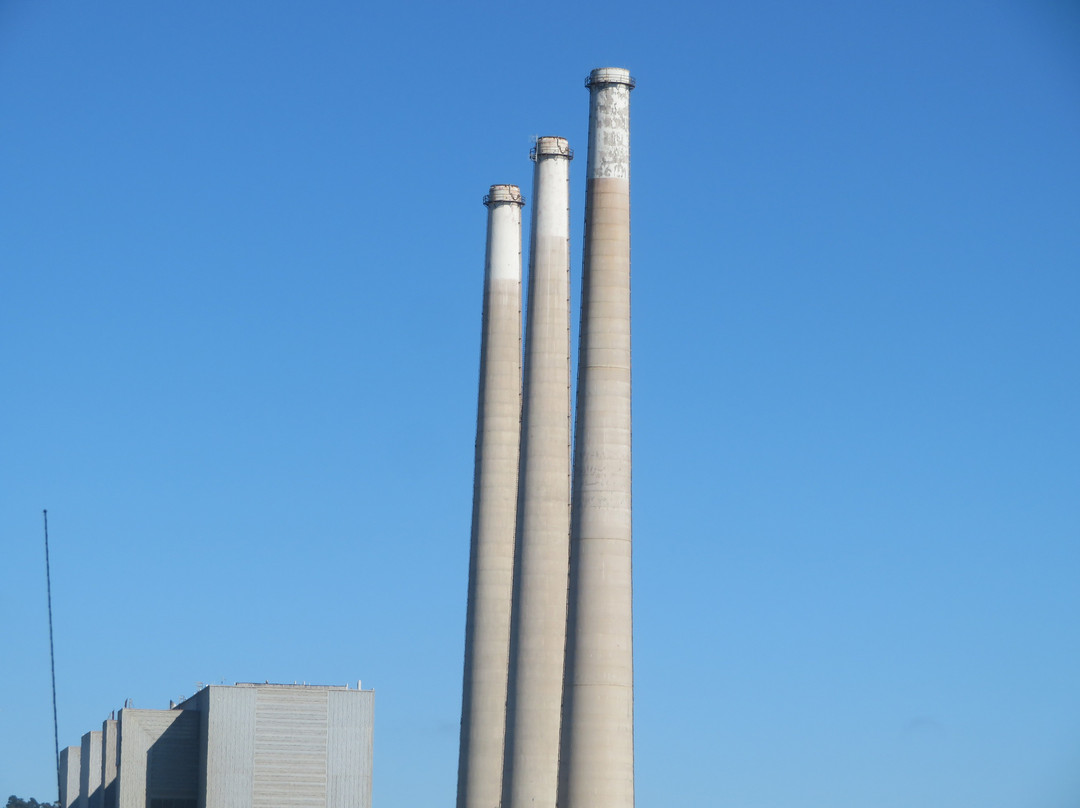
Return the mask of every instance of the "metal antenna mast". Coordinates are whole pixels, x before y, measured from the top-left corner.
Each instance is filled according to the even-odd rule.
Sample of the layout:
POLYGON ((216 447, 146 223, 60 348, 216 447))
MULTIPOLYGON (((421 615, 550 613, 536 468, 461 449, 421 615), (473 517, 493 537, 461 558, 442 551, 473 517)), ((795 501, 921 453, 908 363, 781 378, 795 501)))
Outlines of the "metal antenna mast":
POLYGON ((58 734, 55 665, 53 633, 53 623, 51 597, 51 579, 49 555, 47 511, 43 508, 45 554, 49 628, 51 677, 52 681, 52 694, 54 725, 54 738, 57 779, 57 799, 59 803, 62 798, 61 789, 61 779, 58 734))

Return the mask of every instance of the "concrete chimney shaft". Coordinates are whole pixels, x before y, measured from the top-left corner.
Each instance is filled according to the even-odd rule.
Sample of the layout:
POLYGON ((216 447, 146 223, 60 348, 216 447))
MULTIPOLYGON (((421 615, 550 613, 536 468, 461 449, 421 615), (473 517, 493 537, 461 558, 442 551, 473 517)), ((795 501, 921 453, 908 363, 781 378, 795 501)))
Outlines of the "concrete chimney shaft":
POLYGON ((495 808, 500 803, 511 607, 521 402, 521 211, 524 201, 516 185, 493 185, 484 200, 488 211, 474 487, 457 803, 457 808, 495 808))
POLYGON ((631 522, 631 426, 629 98, 634 82, 626 69, 604 68, 593 70, 586 84, 590 91, 590 107, 582 298, 574 456, 570 586, 558 805, 562 808, 634 808, 631 522))
POLYGON ((532 153, 535 164, 529 269, 517 525, 502 808, 529 808, 555 805, 558 785, 558 763, 568 576, 570 492, 569 199, 569 166, 572 155, 567 141, 560 137, 541 137, 532 153))

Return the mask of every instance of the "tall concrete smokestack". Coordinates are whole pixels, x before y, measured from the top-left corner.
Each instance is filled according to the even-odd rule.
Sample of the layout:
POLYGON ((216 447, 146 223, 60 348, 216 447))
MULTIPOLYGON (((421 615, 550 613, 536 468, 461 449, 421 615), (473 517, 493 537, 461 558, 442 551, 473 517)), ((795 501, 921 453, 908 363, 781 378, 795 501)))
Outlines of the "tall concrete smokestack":
POLYGON ((524 201, 516 185, 493 185, 484 200, 488 215, 473 504, 457 808, 497 808, 501 792, 511 608, 521 408, 521 211, 524 201))
POLYGON ((570 585, 559 797, 559 808, 634 808, 631 526, 631 418, 629 96, 635 82, 624 68, 598 68, 589 75, 590 105, 582 299, 574 455, 570 585))
POLYGON ((525 363, 513 607, 502 808, 554 807, 557 796, 560 718, 567 601, 570 501, 569 216, 569 163, 573 156, 566 140, 560 137, 540 137, 532 154, 535 164, 525 349, 525 363))

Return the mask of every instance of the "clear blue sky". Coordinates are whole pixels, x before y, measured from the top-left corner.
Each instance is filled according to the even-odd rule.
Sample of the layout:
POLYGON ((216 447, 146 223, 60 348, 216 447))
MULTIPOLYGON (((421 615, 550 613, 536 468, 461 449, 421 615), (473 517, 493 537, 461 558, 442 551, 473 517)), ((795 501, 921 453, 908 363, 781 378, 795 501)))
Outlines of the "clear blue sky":
POLYGON ((375 798, 378 808, 452 805, 455 793, 485 221, 481 198, 491 183, 518 183, 531 195, 530 137, 563 134, 574 144, 574 261, 580 256, 588 70, 628 66, 639 81, 633 96, 637 785, 639 808, 1076 808, 1080 798, 1080 6, 1069 0, 945 0, 716 3, 303 3, 184 0, 0 0, 0 517, 1 565, 0 796, 55 794, 41 511, 50 509, 61 745, 73 744, 125 701, 155 708, 217 681, 355 682, 377 689, 375 798))

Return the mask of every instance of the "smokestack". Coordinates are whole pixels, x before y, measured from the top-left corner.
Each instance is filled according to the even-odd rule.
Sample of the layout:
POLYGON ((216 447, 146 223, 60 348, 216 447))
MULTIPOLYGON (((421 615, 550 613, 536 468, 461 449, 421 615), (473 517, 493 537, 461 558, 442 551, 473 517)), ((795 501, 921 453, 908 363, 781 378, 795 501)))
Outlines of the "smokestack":
POLYGON ((570 583, 558 806, 562 808, 634 808, 631 527, 631 424, 629 98, 634 82, 626 69, 598 68, 589 75, 590 106, 582 298, 574 456, 570 583))
POLYGON ((560 137, 540 137, 531 156, 535 162, 525 348, 525 360, 515 566, 502 808, 530 808, 555 805, 558 785, 559 736, 566 621, 569 540, 570 481, 569 238, 569 163, 573 156, 567 141, 560 137))
POLYGON ((501 789, 516 511, 521 395, 521 211, 524 201, 516 185, 493 185, 484 200, 488 215, 474 483, 457 808, 493 808, 499 804, 501 789))

